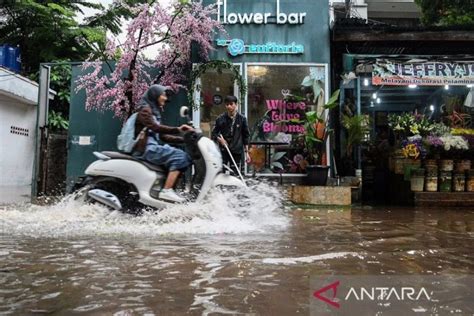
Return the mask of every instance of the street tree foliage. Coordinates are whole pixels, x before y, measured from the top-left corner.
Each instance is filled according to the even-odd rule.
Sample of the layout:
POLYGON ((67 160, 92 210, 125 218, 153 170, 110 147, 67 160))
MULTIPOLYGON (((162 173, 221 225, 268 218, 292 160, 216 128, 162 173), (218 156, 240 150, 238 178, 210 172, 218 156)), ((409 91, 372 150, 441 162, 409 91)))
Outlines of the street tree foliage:
POLYGON ((136 0, 116 1, 110 6, 106 8, 98 1, 84 0, 20 0, 6 0, 1 2, 0 9, 0 44, 7 44, 20 47, 22 66, 21 73, 33 80, 38 80, 39 63, 58 63, 51 68, 51 88, 57 92, 55 99, 50 103, 50 110, 59 112, 67 117, 69 109, 71 70, 70 62, 77 61, 82 61, 92 56, 102 56, 106 48, 106 33, 120 34, 123 19, 129 19, 134 16, 127 6, 150 2, 145 0, 136 0), (83 14, 85 9, 94 9, 96 13, 79 22, 78 16, 83 14))
POLYGON ((4 1, 0 9, 0 43, 20 47, 22 58, 22 72, 27 75, 35 74, 38 70, 39 64, 43 62, 70 61, 81 61, 87 59, 91 53, 97 54, 105 50, 106 36, 107 30, 117 35, 121 30, 121 18, 131 18, 132 13, 127 9, 126 5, 147 2, 143 1, 132 0, 117 2, 107 8, 98 2, 93 2, 89 0, 27 0, 15 1, 4 1), (77 17, 87 8, 95 9, 98 13, 79 22, 77 17))
POLYGON ((422 14, 422 23, 427 26, 451 26, 474 25, 474 0, 415 0, 416 4, 421 8, 422 14))

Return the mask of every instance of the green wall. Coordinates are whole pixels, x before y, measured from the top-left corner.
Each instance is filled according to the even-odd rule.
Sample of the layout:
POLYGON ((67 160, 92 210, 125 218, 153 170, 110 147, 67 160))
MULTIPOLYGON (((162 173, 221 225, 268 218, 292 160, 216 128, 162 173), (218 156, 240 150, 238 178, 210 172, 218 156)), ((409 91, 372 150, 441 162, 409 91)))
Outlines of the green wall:
MULTIPOLYGON (((80 176, 84 175, 84 171, 90 163, 96 160, 93 151, 116 151, 116 139, 121 129, 122 121, 115 117, 112 111, 99 112, 94 110, 90 111, 86 111, 85 106, 85 100, 86 96, 84 90, 76 92, 76 81, 78 77, 84 74, 81 65, 73 65, 72 70, 71 95, 70 108, 70 124, 68 134, 67 184, 69 189, 72 183, 80 176), (81 145, 77 142, 80 136, 91 136, 92 140, 91 145, 81 145)), ((185 122, 179 116, 179 108, 183 105, 187 105, 187 97, 185 91, 180 91, 180 93, 171 97, 170 101, 167 105, 163 117, 163 123, 169 125, 178 126, 185 122)), ((103 68, 108 74, 108 67, 103 68)))

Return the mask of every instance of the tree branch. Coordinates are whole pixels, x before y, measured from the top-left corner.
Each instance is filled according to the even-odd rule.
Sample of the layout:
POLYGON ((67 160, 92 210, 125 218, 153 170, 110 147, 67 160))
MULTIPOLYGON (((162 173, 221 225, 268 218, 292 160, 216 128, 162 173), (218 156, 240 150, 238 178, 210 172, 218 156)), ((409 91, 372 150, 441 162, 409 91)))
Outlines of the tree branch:
POLYGON ((165 35, 164 37, 159 40, 152 43, 147 44, 140 47, 139 48, 140 50, 146 48, 160 43, 170 38, 169 35, 165 35))
MULTIPOLYGON (((124 81, 132 82, 134 78, 133 75, 133 71, 135 70, 137 57, 138 57, 139 49, 137 49, 136 48, 134 57, 132 60, 130 64, 128 78, 124 81)), ((129 87, 125 93, 130 105, 128 111, 127 116, 128 118, 131 114, 133 109, 134 109, 133 98, 133 91, 131 87, 129 87)), ((141 28, 139 34, 137 45, 138 47, 140 43, 143 33, 143 28, 141 28)))
POLYGON ((153 82, 153 84, 155 84, 159 83, 159 82, 165 73, 165 71, 171 67, 180 55, 177 52, 175 55, 168 65, 165 66, 158 76, 157 76, 153 82))
POLYGON ((175 20, 180 13, 182 13, 183 9, 184 9, 184 5, 182 5, 179 10, 175 13, 169 25, 166 33, 163 37, 163 38, 155 42, 140 47, 140 49, 143 49, 150 46, 157 44, 166 40, 167 39, 169 39, 169 36, 170 32, 175 20))

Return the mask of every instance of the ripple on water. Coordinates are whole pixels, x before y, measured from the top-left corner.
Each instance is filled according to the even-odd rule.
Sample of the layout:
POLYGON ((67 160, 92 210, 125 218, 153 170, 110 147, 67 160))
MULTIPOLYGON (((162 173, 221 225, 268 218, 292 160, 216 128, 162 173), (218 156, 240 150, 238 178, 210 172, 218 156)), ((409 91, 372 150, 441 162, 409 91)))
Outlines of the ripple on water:
POLYGON ((303 257, 285 258, 265 258, 261 261, 265 264, 274 264, 291 265, 301 263, 311 263, 317 261, 325 260, 329 259, 344 258, 348 256, 358 257, 360 259, 365 259, 361 254, 353 252, 339 252, 337 253, 327 253, 319 255, 303 257))
POLYGON ((102 304, 88 304, 90 305, 85 305, 77 307, 78 308, 73 309, 73 311, 78 312, 87 312, 95 310, 102 307, 102 304))
POLYGON ((60 293, 62 292, 54 292, 56 293, 51 293, 43 296, 42 298, 41 296, 41 300, 43 300, 52 299, 57 297, 62 294, 60 293))

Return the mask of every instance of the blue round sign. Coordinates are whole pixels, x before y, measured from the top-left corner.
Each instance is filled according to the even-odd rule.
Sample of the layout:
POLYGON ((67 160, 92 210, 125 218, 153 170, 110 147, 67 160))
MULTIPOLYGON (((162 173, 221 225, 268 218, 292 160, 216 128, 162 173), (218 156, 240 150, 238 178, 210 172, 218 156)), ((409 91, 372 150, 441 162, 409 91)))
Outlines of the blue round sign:
POLYGON ((243 40, 241 39, 232 39, 228 47, 228 51, 230 55, 234 57, 245 53, 245 44, 243 40))

